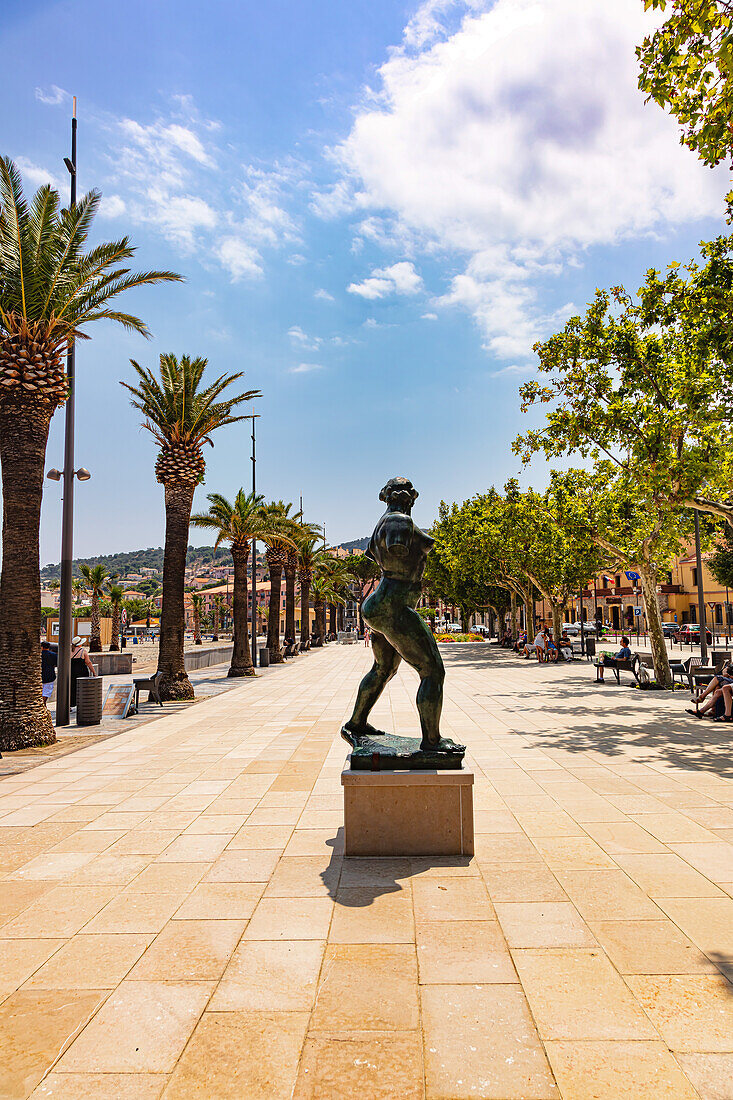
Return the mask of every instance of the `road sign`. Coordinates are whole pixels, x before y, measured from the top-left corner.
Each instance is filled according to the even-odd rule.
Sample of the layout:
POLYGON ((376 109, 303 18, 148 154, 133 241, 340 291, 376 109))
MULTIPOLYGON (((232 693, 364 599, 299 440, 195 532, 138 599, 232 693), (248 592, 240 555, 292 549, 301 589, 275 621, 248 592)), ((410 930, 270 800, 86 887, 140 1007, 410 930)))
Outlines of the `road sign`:
POLYGON ((711 609, 715 609, 716 605, 716 603, 714 602, 708 602, 707 606, 711 609))
POLYGON ((632 581, 636 581, 640 580, 640 575, 633 571, 625 571, 625 575, 628 579, 632 581))
POLYGON ((638 607, 634 607, 634 612, 635 616, 640 616, 642 612, 642 609, 638 607))

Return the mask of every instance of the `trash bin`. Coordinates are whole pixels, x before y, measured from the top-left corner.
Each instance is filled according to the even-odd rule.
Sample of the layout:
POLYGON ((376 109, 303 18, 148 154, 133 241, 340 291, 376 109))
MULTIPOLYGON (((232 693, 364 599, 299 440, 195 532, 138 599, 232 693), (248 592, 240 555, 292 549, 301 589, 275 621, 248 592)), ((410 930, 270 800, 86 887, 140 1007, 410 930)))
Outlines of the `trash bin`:
POLYGON ((270 661, 270 657, 269 648, 260 648, 258 652, 259 654, 259 663, 260 667, 269 667, 270 661))
POLYGON ((103 678, 99 676, 93 677, 80 677, 77 681, 76 725, 81 726, 93 725, 101 723, 103 700, 103 678))

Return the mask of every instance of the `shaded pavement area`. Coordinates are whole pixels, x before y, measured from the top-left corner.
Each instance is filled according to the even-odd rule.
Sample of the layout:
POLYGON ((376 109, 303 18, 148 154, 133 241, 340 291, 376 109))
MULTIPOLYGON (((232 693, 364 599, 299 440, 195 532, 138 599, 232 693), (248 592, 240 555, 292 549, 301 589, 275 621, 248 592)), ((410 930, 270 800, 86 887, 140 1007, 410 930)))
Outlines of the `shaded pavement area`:
MULTIPOLYGON (((699 722, 683 714, 685 696, 595 685, 590 665, 538 666, 484 644, 443 646, 447 669, 444 733, 468 745, 475 774, 476 858, 344 859, 341 772, 346 750, 337 733, 372 654, 362 646, 331 646, 209 699, 0 780, 0 1097, 107 1098, 381 1098, 584 1099, 730 1097, 733 1074, 733 820, 730 726, 699 722)), ((374 713, 383 728, 417 733, 414 672, 401 668, 374 713)))

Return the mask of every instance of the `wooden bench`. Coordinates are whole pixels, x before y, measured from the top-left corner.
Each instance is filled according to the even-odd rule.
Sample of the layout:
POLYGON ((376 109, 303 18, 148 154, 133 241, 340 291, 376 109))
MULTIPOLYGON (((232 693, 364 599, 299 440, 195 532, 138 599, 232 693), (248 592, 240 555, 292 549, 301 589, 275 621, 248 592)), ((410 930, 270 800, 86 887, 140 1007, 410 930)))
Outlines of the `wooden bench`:
POLYGON ((163 676, 163 672, 156 672, 152 678, 137 678, 133 679, 133 683, 135 691, 135 712, 138 713, 139 709, 139 695, 142 691, 147 690, 152 701, 156 702, 162 707, 162 702, 159 692, 159 685, 163 676))
POLYGON ((592 662, 596 669, 596 681, 600 683, 601 679, 600 668, 602 667, 613 672, 615 676, 617 684, 620 684, 620 671, 628 671, 632 673, 636 682, 639 682, 638 668, 640 661, 638 654, 633 654, 629 660, 615 660, 611 663, 605 665, 602 657, 593 657, 592 662))
POLYGON ((300 650, 300 643, 295 641, 290 642, 286 642, 283 651, 283 658, 289 658, 299 654, 300 650))

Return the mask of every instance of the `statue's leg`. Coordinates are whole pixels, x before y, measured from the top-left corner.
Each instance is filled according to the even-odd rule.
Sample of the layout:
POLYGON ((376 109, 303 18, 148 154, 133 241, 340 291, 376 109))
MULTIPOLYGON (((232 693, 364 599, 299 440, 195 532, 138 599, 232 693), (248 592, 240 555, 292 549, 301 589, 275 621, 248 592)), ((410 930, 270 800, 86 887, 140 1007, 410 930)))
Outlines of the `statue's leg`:
POLYGON ((360 684, 352 717, 346 725, 347 729, 354 733, 381 733, 369 726, 367 719, 373 707, 387 684, 395 675, 401 660, 400 655, 383 634, 373 631, 371 637, 374 660, 373 666, 363 679, 360 684))
POLYGON ((418 673, 420 680, 417 696, 417 705, 421 726, 423 750, 440 745, 440 720, 443 702, 444 666, 434 637, 422 619, 412 608, 405 607, 400 615, 398 624, 392 635, 401 655, 418 673))

